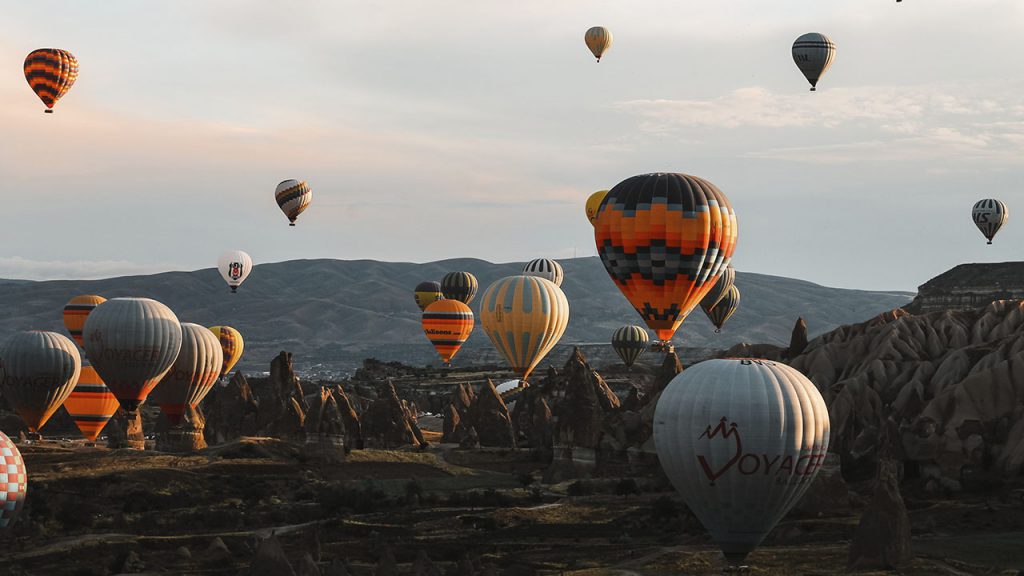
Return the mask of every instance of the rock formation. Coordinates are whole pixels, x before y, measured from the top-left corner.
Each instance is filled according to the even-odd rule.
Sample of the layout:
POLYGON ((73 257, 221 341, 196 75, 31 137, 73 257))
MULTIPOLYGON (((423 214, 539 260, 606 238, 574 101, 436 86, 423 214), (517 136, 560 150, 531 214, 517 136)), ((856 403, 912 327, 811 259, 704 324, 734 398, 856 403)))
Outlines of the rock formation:
POLYGON ((367 447, 392 448, 412 444, 426 446, 427 444, 418 426, 400 400, 393 384, 389 381, 380 386, 377 399, 372 402, 362 418, 362 429, 365 443, 367 447))
POLYGON ((806 322, 803 317, 799 317, 796 322, 792 332, 790 344, 785 354, 787 358, 793 358, 801 354, 806 348, 808 344, 808 328, 806 322))
POLYGON ((358 449, 362 449, 364 446, 361 422, 359 416, 345 391, 340 384, 333 388, 332 393, 343 421, 345 437, 345 445, 347 450, 358 449))
POLYGON ((340 410, 330 389, 326 387, 321 387, 319 393, 315 395, 307 413, 304 423, 305 427, 305 453, 309 456, 325 462, 340 462, 345 460, 345 425, 340 410))
POLYGON ((911 524, 900 492, 895 460, 884 459, 879 466, 879 473, 874 495, 857 528, 849 550, 848 570, 887 570, 899 568, 912 560, 913 556, 911 548, 911 524))
POLYGON ((995 301, 1024 298, 1024 262, 1005 262, 1003 263, 976 263, 959 265, 928 281, 919 287, 917 297, 903 308, 914 314, 923 314, 939 311, 969 311, 984 307, 995 301))
POLYGON ((475 429, 480 446, 512 448, 516 448, 516 441, 511 416, 503 400, 489 379, 486 384, 472 402, 465 420, 475 429))
POLYGON ((297 576, 289 562, 279 541, 272 532, 271 535, 260 542, 247 574, 251 576, 297 576))
POLYGON ((236 372, 224 386, 215 386, 208 394, 204 402, 204 411, 207 422, 205 432, 207 444, 219 444, 238 439, 242 436, 251 436, 257 434, 258 428, 257 417, 260 407, 259 401, 254 395, 245 376, 240 372, 236 372))

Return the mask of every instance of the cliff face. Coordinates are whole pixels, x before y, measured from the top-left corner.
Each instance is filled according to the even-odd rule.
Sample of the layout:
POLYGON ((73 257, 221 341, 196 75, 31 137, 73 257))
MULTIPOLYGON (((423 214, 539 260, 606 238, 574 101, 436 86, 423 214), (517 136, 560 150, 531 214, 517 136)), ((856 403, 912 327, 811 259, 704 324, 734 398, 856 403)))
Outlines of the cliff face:
POLYGON ((906 463, 908 478, 916 478, 937 489, 956 489, 963 483, 995 477, 1010 478, 1024 471, 1024 301, 998 301, 971 311, 945 311, 914 315, 898 309, 861 324, 843 327, 811 341, 804 352, 789 363, 809 377, 821 391, 829 406, 832 434, 830 450, 841 454, 845 473, 870 475, 880 457, 890 455, 906 463))
POLYGON ((918 294, 911 303, 903 307, 914 315, 946 310, 964 311, 980 308, 998 300, 1015 300, 1024 298, 1024 262, 1004 262, 1006 263, 962 264, 930 280, 919 287, 918 294))

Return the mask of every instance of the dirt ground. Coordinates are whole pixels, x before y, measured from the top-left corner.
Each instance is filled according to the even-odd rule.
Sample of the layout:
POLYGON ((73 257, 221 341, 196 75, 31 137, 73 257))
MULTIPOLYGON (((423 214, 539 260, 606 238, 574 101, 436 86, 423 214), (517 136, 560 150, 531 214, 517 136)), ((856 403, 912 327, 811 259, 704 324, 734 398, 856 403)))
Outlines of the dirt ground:
MULTIPOLYGON (((498 574, 648 575, 663 574, 723 574, 724 563, 700 526, 666 484, 655 476, 634 478, 639 494, 615 495, 619 479, 596 479, 580 484, 539 484, 545 465, 526 451, 497 450, 465 451, 442 445, 423 451, 355 450, 343 464, 323 465, 296 447, 272 439, 246 439, 189 456, 89 448, 80 445, 49 443, 22 447, 30 475, 29 503, 14 528, 0 535, 0 575, 77 576, 119 574, 245 574, 260 540, 274 531, 294 565, 307 551, 324 566, 336 559, 345 560, 352 575, 374 575, 379 557, 389 548, 405 574, 419 551, 424 550, 443 573, 468 559, 482 570, 491 565, 498 574)), ((1013 574, 1024 568, 1024 500, 1009 488, 1000 493, 951 501, 910 500, 916 558, 912 565, 890 574, 922 575, 1013 574)), ((753 575, 845 574, 847 548, 860 512, 842 509, 830 517, 786 518, 750 560, 753 575)))

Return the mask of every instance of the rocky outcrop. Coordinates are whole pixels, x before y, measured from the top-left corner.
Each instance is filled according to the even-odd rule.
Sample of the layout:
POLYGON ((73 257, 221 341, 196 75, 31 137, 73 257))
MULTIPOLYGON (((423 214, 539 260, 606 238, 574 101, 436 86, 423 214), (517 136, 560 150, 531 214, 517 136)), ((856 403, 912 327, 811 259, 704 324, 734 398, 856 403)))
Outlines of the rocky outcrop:
POLYGON ((301 386, 293 368, 292 353, 282 351, 271 362, 269 382, 260 399, 261 406, 258 415, 258 427, 264 434, 278 438, 299 442, 304 442, 303 429, 306 409, 308 409, 301 386))
POLYGON ((899 568, 912 560, 913 556, 911 548, 911 526, 905 505, 899 490, 899 482, 896 462, 890 459, 886 459, 881 462, 876 486, 872 500, 862 516, 851 543, 848 559, 848 570, 887 570, 899 568))
POLYGON ((330 389, 326 387, 321 387, 319 393, 315 395, 305 418, 305 452, 307 456, 326 462, 342 462, 345 458, 345 425, 340 410, 330 389))
POLYGON ((378 392, 378 398, 371 403, 362 420, 362 428, 364 436, 364 442, 367 447, 393 448, 411 444, 422 446, 428 445, 422 433, 406 407, 402 403, 393 384, 389 381, 381 386, 378 392))
POLYGON ((294 571, 285 554, 283 548, 275 535, 271 532, 271 535, 260 542, 249 569, 247 576, 296 576, 294 571))
POLYGON ((516 439, 511 416, 503 400, 489 379, 484 387, 475 398, 464 421, 474 428, 481 446, 492 447, 516 448, 516 439))
POLYGON ((1006 262, 1002 263, 982 263, 962 264, 928 281, 919 287, 917 297, 903 308, 914 314, 924 314, 939 311, 968 311, 978 309, 998 300, 1017 300, 1024 299, 1024 262, 1006 262))
POLYGON ((978 310, 937 312, 916 316, 900 309, 879 315, 865 323, 841 328, 812 340, 803 353, 793 358, 790 364, 810 378, 822 393, 829 407, 832 434, 831 449, 840 455, 847 479, 869 479, 875 472, 886 428, 892 457, 906 464, 906 480, 954 488, 964 474, 1009 478, 1021 473, 1024 462, 1024 306, 1020 301, 998 301, 978 310))
POLYGON ((799 317, 796 322, 791 335, 790 344, 785 354, 787 358, 793 358, 801 354, 806 348, 808 344, 808 328, 806 322, 803 317, 799 317))
POLYGON ((203 406, 207 421, 205 432, 207 443, 212 444, 219 444, 238 439, 242 436, 252 436, 258 433, 258 425, 257 418, 260 406, 259 400, 254 395, 245 376, 239 371, 223 386, 215 386, 208 394, 203 406))
POLYGON ((346 450, 358 449, 362 449, 364 445, 361 421, 354 405, 349 398, 344 389, 341 385, 337 385, 331 390, 337 405, 344 425, 345 443, 346 450))

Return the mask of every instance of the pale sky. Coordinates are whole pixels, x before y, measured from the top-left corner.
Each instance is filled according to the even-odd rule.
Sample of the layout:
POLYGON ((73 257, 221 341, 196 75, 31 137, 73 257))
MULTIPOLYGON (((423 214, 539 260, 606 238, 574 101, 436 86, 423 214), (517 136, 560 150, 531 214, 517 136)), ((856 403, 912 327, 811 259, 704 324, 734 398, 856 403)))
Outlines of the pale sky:
POLYGON ((958 263, 1020 260, 1016 247, 1024 245, 1024 201, 1024 66, 1018 57, 1024 24, 1024 3, 1019 0, 733 0, 723 2, 553 0, 294 1, 3 1, 0 25, 0 169, 3 175, 0 278, 92 278, 211 267, 223 249, 244 248, 257 263, 321 257, 419 262, 472 256, 496 262, 595 254, 592 231, 582 212, 587 195, 638 173, 679 170, 717 183, 738 213, 740 234, 734 261, 739 270, 793 277, 838 287, 909 290, 958 263), (77 55, 81 77, 50 116, 22 78, 25 54, 40 47, 61 47, 77 55), (813 94, 792 61, 789 47, 798 35, 813 31, 829 35, 838 46, 836 61, 813 94), (276 183, 289 177, 308 180, 314 202, 292 230, 272 199, 276 183), (972 204, 985 196, 1004 200, 1012 216, 991 247, 969 219, 972 204), (582 41, 592 25, 608 26, 616 42, 598 65, 582 41))

